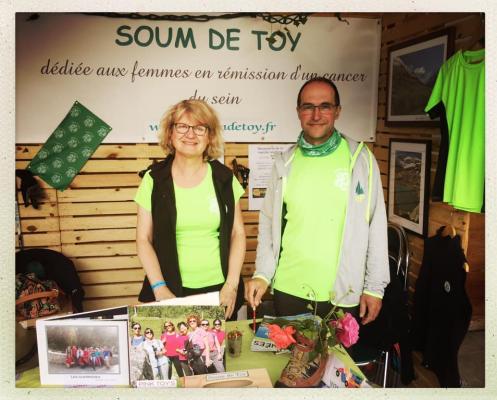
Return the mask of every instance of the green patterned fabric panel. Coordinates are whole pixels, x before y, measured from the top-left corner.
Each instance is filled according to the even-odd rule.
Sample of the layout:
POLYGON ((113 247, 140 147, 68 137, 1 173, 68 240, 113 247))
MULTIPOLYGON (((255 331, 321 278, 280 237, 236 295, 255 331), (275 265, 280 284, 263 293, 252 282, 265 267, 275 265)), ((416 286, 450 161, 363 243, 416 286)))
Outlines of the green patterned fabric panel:
POLYGON ((79 102, 75 101, 69 112, 48 139, 27 167, 33 174, 38 176, 54 188, 62 191, 67 188, 112 128, 79 102))

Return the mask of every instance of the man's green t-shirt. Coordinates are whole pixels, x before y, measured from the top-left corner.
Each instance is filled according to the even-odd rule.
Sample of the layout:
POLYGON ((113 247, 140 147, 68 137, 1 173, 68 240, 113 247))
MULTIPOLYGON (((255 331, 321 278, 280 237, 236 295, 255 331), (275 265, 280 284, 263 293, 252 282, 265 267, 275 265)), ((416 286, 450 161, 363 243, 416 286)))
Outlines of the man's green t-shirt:
POLYGON ((430 98, 425 108, 427 112, 442 101, 445 107, 449 136, 449 148, 445 176, 443 200, 458 209, 474 212, 481 212, 484 198, 485 160, 485 79, 484 50, 460 52, 450 58, 441 68, 430 98))
MULTIPOLYGON (((176 233, 179 266, 183 287, 194 288, 211 286, 224 282, 221 266, 219 244, 219 233, 220 219, 219 208, 215 192, 210 164, 208 164, 208 169, 206 175, 200 184, 191 188, 184 188, 174 185, 177 214, 176 233)), ((135 202, 148 211, 151 211, 151 198, 153 186, 153 180, 148 171, 144 176, 135 197, 135 202)), ((244 190, 237 179, 233 177, 233 189, 235 204, 243 194, 244 190)))
POLYGON ((342 234, 348 199, 350 175, 350 153, 346 139, 341 141, 339 147, 331 154, 321 157, 305 157, 299 148, 296 149, 288 179, 283 195, 283 200, 286 206, 286 224, 282 240, 281 254, 274 280, 274 288, 285 293, 302 298, 308 298, 311 287, 318 301, 330 301, 330 293, 333 289, 337 271, 342 239, 342 234))

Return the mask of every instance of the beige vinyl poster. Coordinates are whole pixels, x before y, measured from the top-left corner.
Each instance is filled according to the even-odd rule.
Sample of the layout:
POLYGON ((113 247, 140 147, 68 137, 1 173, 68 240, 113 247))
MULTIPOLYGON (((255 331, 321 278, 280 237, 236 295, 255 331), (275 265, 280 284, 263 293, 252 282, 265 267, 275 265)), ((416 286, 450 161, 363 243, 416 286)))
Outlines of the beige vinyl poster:
POLYGON ((74 101, 82 102, 113 128, 104 143, 156 142, 160 118, 169 106, 185 98, 201 98, 211 104, 218 113, 224 128, 225 140, 232 142, 294 142, 301 129, 295 111, 297 93, 302 83, 314 75, 323 75, 334 80, 339 89, 343 108, 337 127, 340 131, 358 140, 372 141, 375 137, 380 39, 380 25, 377 19, 347 18, 347 23, 330 16, 311 16, 300 26, 272 24, 260 18, 247 17, 203 22, 113 18, 75 13, 41 13, 33 20, 28 13, 17 13, 16 18, 16 143, 43 143, 58 124, 74 101))

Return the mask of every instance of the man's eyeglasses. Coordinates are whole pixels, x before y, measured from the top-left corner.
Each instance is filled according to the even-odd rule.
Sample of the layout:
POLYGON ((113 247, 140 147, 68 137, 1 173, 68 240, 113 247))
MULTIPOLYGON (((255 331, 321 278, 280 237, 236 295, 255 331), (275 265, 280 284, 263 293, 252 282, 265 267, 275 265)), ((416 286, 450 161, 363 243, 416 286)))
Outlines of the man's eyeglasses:
POLYGON ((192 126, 187 124, 181 123, 175 123, 174 126, 176 130, 176 132, 182 135, 186 135, 190 128, 192 128, 193 132, 196 136, 204 136, 207 132, 208 128, 206 126, 200 125, 192 126))
POLYGON ((304 115, 308 115, 313 114, 315 109, 317 109, 323 114, 328 114, 332 112, 337 106, 336 104, 326 103, 322 103, 318 105, 316 105, 308 103, 303 103, 299 108, 300 113, 304 115))

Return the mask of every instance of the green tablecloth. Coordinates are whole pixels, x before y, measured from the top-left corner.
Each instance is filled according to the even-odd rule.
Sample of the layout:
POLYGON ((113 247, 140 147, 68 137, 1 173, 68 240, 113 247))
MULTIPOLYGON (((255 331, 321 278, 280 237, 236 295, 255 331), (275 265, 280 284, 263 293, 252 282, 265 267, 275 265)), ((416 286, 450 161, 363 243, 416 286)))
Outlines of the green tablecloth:
POLYGON ((39 369, 38 367, 16 374, 16 388, 40 388, 41 386, 40 382, 39 369))
POLYGON ((266 368, 273 384, 278 380, 282 371, 288 362, 290 357, 289 353, 279 354, 277 355, 272 352, 254 352, 250 351, 250 347, 254 334, 249 325, 251 325, 252 321, 235 321, 231 322, 227 322, 225 328, 227 333, 231 330, 236 329, 243 333, 241 357, 231 357, 226 350, 226 367, 227 371, 243 370, 257 368, 266 368))

